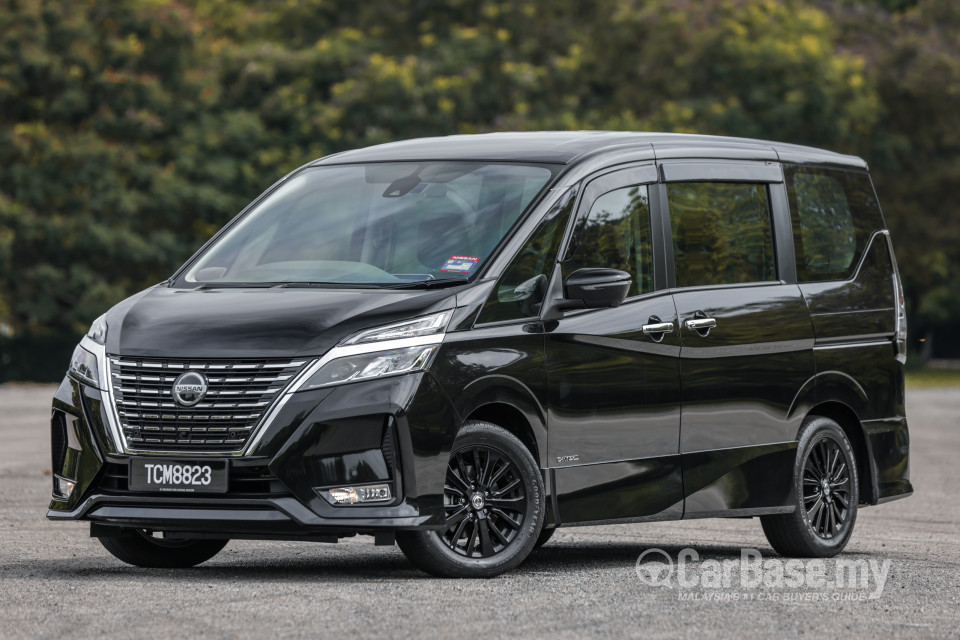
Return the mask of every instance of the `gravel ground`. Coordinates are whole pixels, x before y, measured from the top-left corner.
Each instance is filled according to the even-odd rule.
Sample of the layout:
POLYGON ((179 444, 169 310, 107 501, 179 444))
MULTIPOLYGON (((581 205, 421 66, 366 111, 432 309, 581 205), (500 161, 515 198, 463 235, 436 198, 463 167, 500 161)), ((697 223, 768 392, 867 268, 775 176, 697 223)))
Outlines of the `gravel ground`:
POLYGON ((44 517, 49 496, 48 417, 52 386, 0 385, 0 572, 0 637, 270 637, 449 637, 456 633, 485 637, 668 637, 883 636, 960 637, 960 507, 955 497, 960 494, 960 389, 911 389, 908 393, 915 496, 861 511, 844 559, 869 561, 889 568, 881 592, 876 574, 869 574, 865 588, 835 589, 776 582, 778 558, 768 546, 756 519, 714 520, 564 529, 514 573, 489 581, 446 581, 429 578, 411 567, 397 548, 374 547, 371 538, 355 538, 336 544, 235 541, 210 562, 190 570, 144 570, 126 566, 108 554, 81 523, 52 523, 44 517), (673 558, 686 546, 697 550, 701 562, 688 569, 687 577, 708 579, 719 561, 737 562, 743 548, 757 548, 767 563, 770 586, 744 586, 734 571, 730 588, 714 588, 704 580, 689 588, 645 584, 639 577, 653 575, 656 565, 635 565, 640 554, 657 547, 673 558))

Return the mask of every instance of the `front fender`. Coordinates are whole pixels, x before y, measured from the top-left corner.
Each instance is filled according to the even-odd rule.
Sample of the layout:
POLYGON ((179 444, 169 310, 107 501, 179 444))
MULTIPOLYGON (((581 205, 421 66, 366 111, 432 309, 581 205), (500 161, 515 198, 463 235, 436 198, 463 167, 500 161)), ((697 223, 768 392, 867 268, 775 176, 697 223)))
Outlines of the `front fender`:
POLYGON ((519 411, 530 425, 539 455, 538 462, 541 468, 547 468, 547 433, 545 413, 534 392, 517 379, 501 375, 489 375, 471 382, 453 402, 460 416, 468 417, 485 406, 495 404, 507 405, 519 411))

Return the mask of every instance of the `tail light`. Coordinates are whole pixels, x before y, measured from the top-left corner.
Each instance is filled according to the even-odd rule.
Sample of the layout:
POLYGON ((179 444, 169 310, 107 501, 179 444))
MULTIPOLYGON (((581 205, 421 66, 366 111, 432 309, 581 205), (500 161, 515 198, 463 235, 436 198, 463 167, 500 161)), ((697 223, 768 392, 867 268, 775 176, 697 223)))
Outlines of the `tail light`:
POLYGON ((897 359, 902 363, 906 363, 907 353, 907 319, 904 292, 891 240, 888 233, 887 236, 888 247, 893 268, 893 277, 895 300, 895 335, 897 355, 897 359))

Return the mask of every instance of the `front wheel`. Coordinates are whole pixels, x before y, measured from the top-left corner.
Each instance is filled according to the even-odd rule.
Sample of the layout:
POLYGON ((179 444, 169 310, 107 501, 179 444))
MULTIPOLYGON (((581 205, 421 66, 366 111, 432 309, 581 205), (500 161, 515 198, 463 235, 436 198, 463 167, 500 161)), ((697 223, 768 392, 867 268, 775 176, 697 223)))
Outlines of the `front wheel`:
POLYGON ((808 419, 801 431, 794 471, 795 512, 789 514, 762 516, 761 523, 765 534, 772 547, 781 555, 789 557, 832 557, 841 552, 850 539, 856 518, 859 499, 859 488, 856 461, 852 447, 841 427, 829 418, 817 416, 808 419))
POLYGON ((132 530, 120 536, 99 538, 102 545, 113 555, 122 561, 135 566, 149 568, 183 568, 195 566, 212 558, 227 545, 228 540, 207 540, 167 538, 145 530, 132 530))
POLYGON ((414 565, 432 575, 440 577, 485 578, 497 576, 518 566, 532 550, 541 531, 545 508, 544 487, 536 461, 521 441, 504 429, 490 422, 468 422, 458 434, 448 463, 444 488, 445 524, 439 531, 397 531, 397 544, 414 565))

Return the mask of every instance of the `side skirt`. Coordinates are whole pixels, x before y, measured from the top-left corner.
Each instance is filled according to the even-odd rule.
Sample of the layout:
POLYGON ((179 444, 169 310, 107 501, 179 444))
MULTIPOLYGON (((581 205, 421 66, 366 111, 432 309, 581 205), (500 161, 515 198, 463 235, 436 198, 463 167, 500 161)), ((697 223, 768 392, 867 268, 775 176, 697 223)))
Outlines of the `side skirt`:
POLYGON ((682 516, 683 500, 680 455, 670 455, 644 459, 561 467, 553 469, 554 474, 558 524, 564 526, 595 523, 678 519, 682 516))
POLYGON ((794 511, 793 471, 796 455, 797 441, 686 453, 682 454, 685 503, 684 519, 789 513, 794 511))
POLYGON ((551 469, 554 505, 558 527, 647 522, 722 517, 749 517, 795 512, 793 473, 797 442, 787 442, 695 452, 645 459, 563 467, 551 469))

